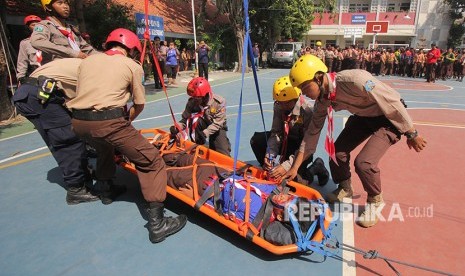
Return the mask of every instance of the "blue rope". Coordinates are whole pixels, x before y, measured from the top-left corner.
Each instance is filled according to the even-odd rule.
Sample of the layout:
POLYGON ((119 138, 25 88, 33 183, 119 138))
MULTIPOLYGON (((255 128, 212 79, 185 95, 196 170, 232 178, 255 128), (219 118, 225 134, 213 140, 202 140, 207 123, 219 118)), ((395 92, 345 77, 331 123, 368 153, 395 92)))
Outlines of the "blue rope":
MULTIPOLYGON (((242 68, 241 89, 239 102, 237 122, 236 123, 236 131, 234 148, 233 175, 233 181, 235 181, 236 177, 237 162, 238 158, 240 138, 242 118, 242 103, 244 86, 245 72, 247 61, 247 51, 243 51, 242 56, 242 68)), ((235 185, 233 185, 230 194, 230 198, 228 206, 228 214, 230 213, 231 209, 235 207, 235 185)), ((245 28, 248 32, 249 27, 248 8, 248 0, 243 0, 244 6, 245 28)), ((248 35, 247 31, 244 40, 244 47, 246 50, 249 42, 248 35)))

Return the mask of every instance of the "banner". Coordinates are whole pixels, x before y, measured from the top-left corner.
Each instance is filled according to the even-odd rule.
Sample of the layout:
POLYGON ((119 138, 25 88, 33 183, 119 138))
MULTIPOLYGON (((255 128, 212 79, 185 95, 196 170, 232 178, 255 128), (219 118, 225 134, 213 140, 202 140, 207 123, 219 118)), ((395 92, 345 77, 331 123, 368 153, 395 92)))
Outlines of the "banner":
MULTIPOLYGON (((164 21, 162 17, 154 16, 149 14, 148 18, 148 22, 150 39, 153 40, 155 36, 158 36, 162 41, 165 40, 164 33, 164 21)), ((136 29, 137 29, 136 33, 140 39, 144 39, 145 27, 145 14, 141 13, 135 13, 136 29)))

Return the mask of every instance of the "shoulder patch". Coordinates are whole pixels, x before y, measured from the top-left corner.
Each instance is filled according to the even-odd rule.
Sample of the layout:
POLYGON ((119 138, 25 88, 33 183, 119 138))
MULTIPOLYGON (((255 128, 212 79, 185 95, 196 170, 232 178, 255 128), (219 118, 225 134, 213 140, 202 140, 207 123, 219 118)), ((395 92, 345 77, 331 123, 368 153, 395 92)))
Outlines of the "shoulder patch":
POLYGON ((373 88, 374 90, 375 84, 372 80, 368 80, 365 84, 364 87, 367 92, 372 92, 373 88))
POLYGON ((33 31, 36 32, 43 32, 44 30, 43 26, 37 25, 34 29, 33 31))

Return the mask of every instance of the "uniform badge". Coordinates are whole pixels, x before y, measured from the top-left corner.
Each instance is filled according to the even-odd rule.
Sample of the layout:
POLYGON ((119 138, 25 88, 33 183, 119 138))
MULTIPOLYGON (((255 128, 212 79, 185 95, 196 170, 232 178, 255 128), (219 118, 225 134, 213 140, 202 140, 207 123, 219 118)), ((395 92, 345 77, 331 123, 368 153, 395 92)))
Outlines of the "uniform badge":
POLYGON ((35 33, 36 32, 43 32, 43 30, 44 30, 42 26, 38 25, 34 28, 35 33))
POLYGON ((210 112, 214 114, 214 112, 215 114, 217 110, 215 109, 217 108, 211 107, 210 112))
POLYGON ((373 88, 375 87, 375 83, 371 80, 369 80, 365 83, 364 87, 367 92, 372 92, 373 88))

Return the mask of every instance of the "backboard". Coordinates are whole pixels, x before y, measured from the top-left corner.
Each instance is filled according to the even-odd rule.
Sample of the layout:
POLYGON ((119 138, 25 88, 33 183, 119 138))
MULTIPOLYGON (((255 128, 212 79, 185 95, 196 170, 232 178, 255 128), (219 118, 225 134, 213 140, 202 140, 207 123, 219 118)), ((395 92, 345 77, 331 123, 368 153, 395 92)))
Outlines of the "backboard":
POLYGON ((374 34, 387 33, 388 31, 389 25, 389 21, 367 21, 366 24, 366 33, 369 34, 374 34))

